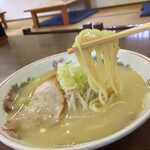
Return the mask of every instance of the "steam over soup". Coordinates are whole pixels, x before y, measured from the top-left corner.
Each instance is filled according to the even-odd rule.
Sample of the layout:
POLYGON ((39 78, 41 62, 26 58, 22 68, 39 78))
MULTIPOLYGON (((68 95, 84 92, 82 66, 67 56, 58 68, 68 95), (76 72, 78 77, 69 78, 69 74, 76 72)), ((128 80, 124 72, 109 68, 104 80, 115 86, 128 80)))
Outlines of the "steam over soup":
POLYGON ((119 49, 117 40, 88 49, 81 49, 80 44, 86 41, 114 34, 112 31, 83 30, 76 38, 75 44, 78 46, 79 50, 76 54, 79 62, 64 62, 58 64, 57 70, 51 70, 29 81, 20 87, 15 86, 11 90, 7 99, 4 103, 4 107, 7 113, 7 118, 6 127, 11 130, 29 144, 44 147, 64 147, 91 141, 108 136, 118 131, 126 126, 136 118, 143 108, 145 100, 146 100, 147 88, 145 81, 136 71, 117 62, 117 53, 119 49), (96 56, 93 58, 91 53, 94 49, 96 56))

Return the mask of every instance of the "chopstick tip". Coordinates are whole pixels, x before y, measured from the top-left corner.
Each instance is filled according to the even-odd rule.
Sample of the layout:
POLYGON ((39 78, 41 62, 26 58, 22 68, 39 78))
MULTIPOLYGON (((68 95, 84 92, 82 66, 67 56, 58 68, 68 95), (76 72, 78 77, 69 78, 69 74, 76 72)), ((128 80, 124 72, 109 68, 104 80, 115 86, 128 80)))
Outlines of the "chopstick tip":
POLYGON ((71 54, 75 52, 73 51, 75 51, 73 47, 68 49, 67 50, 68 54, 71 54))

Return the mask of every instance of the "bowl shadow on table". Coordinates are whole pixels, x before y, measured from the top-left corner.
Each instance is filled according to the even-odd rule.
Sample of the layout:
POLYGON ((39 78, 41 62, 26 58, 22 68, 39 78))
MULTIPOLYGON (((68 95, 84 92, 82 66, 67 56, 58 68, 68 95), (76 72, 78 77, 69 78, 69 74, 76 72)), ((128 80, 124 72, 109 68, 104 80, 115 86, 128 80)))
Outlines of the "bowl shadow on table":
POLYGON ((123 138, 113 143, 108 145, 101 148, 95 149, 98 150, 149 150, 150 144, 150 140, 149 142, 150 136, 148 131, 147 133, 147 130, 150 126, 150 118, 149 120, 136 130, 130 134, 123 138))

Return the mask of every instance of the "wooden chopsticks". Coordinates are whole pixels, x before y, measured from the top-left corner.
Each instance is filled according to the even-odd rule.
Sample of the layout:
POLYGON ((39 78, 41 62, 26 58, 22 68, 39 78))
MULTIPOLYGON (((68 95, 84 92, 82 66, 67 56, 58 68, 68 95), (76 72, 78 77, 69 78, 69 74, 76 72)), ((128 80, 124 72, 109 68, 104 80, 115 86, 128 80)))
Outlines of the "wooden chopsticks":
MULTIPOLYGON (((110 36, 94 40, 86 42, 80 45, 82 47, 80 48, 85 48, 94 46, 100 44, 110 41, 121 38, 137 33, 150 29, 150 22, 145 24, 141 26, 140 26, 125 30, 110 36)), ((71 48, 70 48, 67 50, 69 54, 73 53, 77 50, 79 49, 77 47, 73 47, 71 48)))

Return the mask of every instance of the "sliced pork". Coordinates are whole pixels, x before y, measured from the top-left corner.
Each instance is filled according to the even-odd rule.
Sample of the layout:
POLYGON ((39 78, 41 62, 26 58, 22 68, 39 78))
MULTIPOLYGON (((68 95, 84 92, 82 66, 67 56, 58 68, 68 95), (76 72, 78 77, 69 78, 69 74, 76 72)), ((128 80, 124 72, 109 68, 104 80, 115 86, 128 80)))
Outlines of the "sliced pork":
POLYGON ((59 122, 64 106, 64 97, 62 92, 60 88, 57 80, 56 75, 53 75, 36 88, 31 98, 20 111, 6 122, 6 127, 11 130, 24 130, 32 128, 39 125, 43 123, 49 126, 50 126, 58 122, 59 122))

